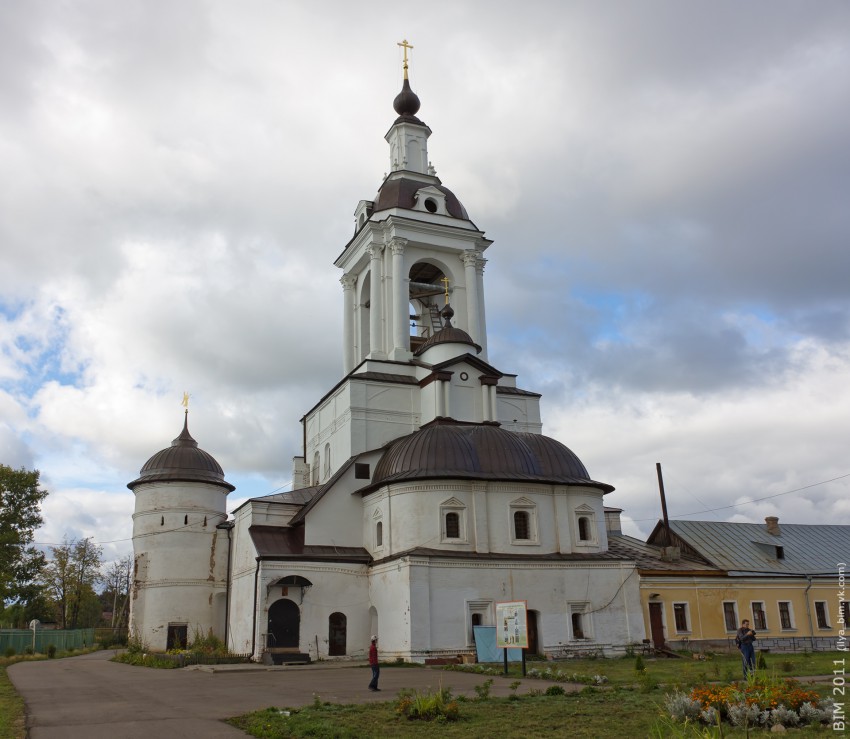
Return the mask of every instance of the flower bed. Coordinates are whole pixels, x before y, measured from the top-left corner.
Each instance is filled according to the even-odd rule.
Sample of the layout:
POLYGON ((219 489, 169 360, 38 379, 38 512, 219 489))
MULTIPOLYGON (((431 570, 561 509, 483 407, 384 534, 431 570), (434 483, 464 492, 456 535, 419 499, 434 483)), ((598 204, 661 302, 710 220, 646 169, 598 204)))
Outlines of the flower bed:
POLYGON ((777 679, 758 674, 745 682, 728 685, 703 684, 695 687, 689 692, 678 691, 665 696, 665 708, 674 722, 697 721, 714 726, 720 721, 727 721, 736 726, 760 726, 769 727, 780 724, 786 727, 824 723, 832 718, 831 699, 822 700, 816 691, 804 687, 794 679, 777 679))

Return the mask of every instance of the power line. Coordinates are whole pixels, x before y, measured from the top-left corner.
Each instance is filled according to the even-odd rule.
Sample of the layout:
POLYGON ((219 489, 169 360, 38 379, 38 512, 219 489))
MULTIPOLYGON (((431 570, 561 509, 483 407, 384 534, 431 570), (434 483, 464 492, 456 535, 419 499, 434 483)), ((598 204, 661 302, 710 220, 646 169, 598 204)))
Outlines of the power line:
MULTIPOLYGON (((737 503, 705 510, 682 514, 676 514, 677 518, 708 513, 735 508, 753 503, 771 499, 802 491, 835 481, 850 477, 850 473, 846 473, 833 478, 804 486, 780 493, 744 501, 737 503)), ((656 521, 657 517, 652 518, 638 519, 631 519, 635 522, 656 521)))

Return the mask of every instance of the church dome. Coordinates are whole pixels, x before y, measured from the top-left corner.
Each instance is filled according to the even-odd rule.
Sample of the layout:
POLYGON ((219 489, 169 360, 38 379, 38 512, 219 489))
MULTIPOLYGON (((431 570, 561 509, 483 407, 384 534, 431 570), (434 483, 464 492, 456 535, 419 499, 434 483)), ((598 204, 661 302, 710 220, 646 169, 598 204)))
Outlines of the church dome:
POLYGON ((551 438, 529 433, 515 433, 490 424, 470 424, 438 420, 409 435, 391 442, 375 467, 373 484, 422 479, 455 478, 482 480, 518 481, 568 485, 584 485, 610 492, 615 488, 607 484, 590 479, 586 468, 575 454, 563 444, 551 438))
POLYGON ((406 77, 403 81, 403 86, 401 91, 395 98, 393 102, 394 109, 401 119, 413 119, 418 123, 422 123, 415 118, 415 114, 419 111, 421 104, 420 100, 410 87, 409 81, 406 77))
MULTIPOLYGON (((393 208, 399 208, 413 210, 416 203, 415 194, 425 186, 420 179, 393 176, 385 181, 378 192, 373 205, 372 213, 393 208)), ((469 219, 468 213, 455 194, 448 188, 440 184, 432 185, 445 195, 445 204, 446 210, 452 217, 465 220, 469 219)))
POLYGON ((441 312, 444 322, 443 327, 426 340, 414 353, 416 356, 420 356, 430 348, 439 344, 454 343, 468 345, 476 349, 476 353, 481 353, 481 346, 475 343, 467 332, 451 325, 451 319, 454 315, 454 311, 448 303, 441 312))
POLYGON ((198 482, 220 486, 231 493, 236 487, 225 481, 223 469, 211 454, 199 448, 198 443, 191 436, 188 429, 188 416, 186 416, 181 434, 173 440, 170 446, 154 454, 145 464, 140 471, 140 476, 128 484, 128 488, 132 490, 139 484, 165 481, 172 482, 198 482))

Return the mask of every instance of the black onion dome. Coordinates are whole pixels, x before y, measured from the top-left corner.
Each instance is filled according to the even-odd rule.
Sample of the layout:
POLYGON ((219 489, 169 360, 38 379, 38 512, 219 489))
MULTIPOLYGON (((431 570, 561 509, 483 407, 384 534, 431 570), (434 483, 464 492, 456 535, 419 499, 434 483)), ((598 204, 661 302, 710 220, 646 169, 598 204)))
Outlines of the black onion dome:
POLYGON ((151 457, 140 470, 140 477, 128 484, 128 488, 132 490, 138 485, 145 483, 166 481, 171 482, 198 482, 216 485, 224 488, 231 493, 236 487, 225 481, 223 469, 211 454, 199 448, 197 441, 192 438, 188 429, 188 416, 186 416, 181 434, 171 442, 171 446, 158 452, 151 457))
POLYGON ((480 353, 482 348, 477 344, 473 340, 467 332, 451 325, 451 319, 455 313, 448 303, 440 314, 444 320, 444 324, 442 328, 426 340, 414 353, 417 357, 430 348, 438 344, 449 343, 454 343, 465 344, 475 348, 476 353, 480 353))
POLYGON ((465 424, 453 421, 440 420, 430 423, 414 433, 391 442, 376 466, 372 482, 376 484, 422 479, 454 478, 501 481, 521 481, 578 486, 583 485, 597 488, 606 493, 614 490, 613 486, 590 479, 585 467, 573 452, 556 440, 536 434, 511 432, 494 425, 480 424, 465 424))
POLYGON ((421 106, 420 100, 410 87, 409 81, 406 77, 403 81, 403 86, 401 91, 395 98, 393 102, 394 111, 402 118, 414 118, 421 106))

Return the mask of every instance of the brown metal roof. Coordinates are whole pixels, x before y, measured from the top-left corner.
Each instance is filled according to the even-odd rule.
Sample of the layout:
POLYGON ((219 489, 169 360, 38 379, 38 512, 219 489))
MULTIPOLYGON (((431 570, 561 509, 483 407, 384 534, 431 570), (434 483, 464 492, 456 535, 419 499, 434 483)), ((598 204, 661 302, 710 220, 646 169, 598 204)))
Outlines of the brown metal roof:
POLYGON ((259 556, 264 559, 287 560, 299 560, 367 563, 371 562, 371 556, 363 547, 348 547, 316 545, 304 545, 304 527, 293 528, 274 526, 250 526, 249 533, 259 556))
POLYGON ((661 558, 661 548, 626 535, 608 533, 608 544, 609 552, 635 561, 639 570, 643 573, 652 571, 676 573, 695 572, 707 575, 715 574, 724 576, 724 572, 700 558, 692 557, 682 554, 677 562, 665 561, 661 558))
MULTIPOLYGON (((404 177, 395 177, 386 180, 382 185, 374 202, 373 213, 393 208, 414 209, 415 201, 414 196, 421 188, 430 186, 419 179, 412 179, 404 177)), ((446 210, 452 217, 468 220, 467 212, 454 193, 441 184, 429 185, 435 187, 445 195, 446 210)), ((436 183, 440 183, 438 179, 434 178, 436 183)))
POLYGON ((560 442, 540 435, 512 432, 491 424, 467 424, 445 419, 439 419, 411 434, 391 442, 375 468, 371 486, 364 488, 364 493, 381 484, 406 480, 453 478, 484 480, 521 481, 596 487, 606 492, 614 490, 612 486, 590 479, 587 470, 575 454, 560 442))
POLYGON ((373 565, 409 556, 419 556, 443 559, 456 559, 498 561, 516 561, 529 562, 533 561, 594 562, 628 561, 633 558, 610 552, 603 552, 590 554, 574 553, 561 553, 557 552, 542 554, 505 553, 487 552, 451 551, 421 547, 417 547, 374 561, 373 565))
POLYGON ((171 446, 158 452, 149 459, 141 469, 139 477, 126 486, 132 490, 139 484, 164 481, 171 482, 200 482, 219 486, 231 493, 236 487, 225 481, 223 469, 210 454, 198 447, 197 441, 193 439, 188 430, 188 412, 185 417, 183 430, 179 436, 173 440, 171 446))

